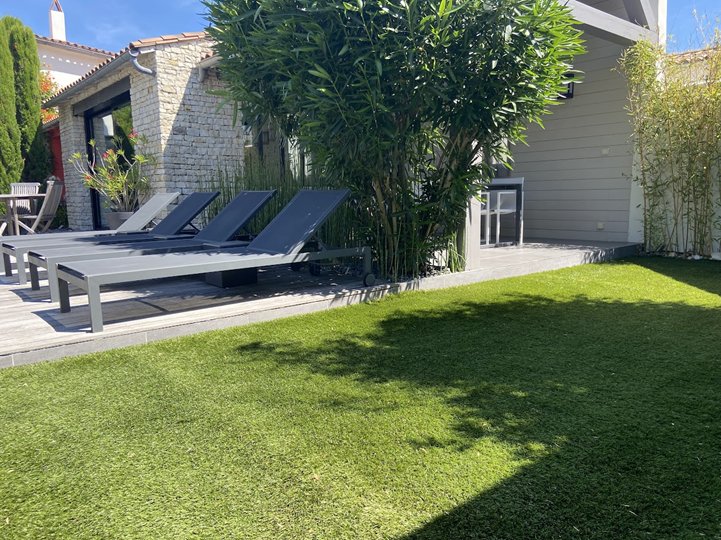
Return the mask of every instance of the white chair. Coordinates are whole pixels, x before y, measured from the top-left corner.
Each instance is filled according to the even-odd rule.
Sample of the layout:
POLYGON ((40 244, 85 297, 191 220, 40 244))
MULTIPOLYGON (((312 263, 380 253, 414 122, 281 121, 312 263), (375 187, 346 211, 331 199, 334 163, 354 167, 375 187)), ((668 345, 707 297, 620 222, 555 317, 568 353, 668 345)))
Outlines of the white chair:
MULTIPOLYGON (((10 193, 14 195, 34 195, 39 193, 41 184, 36 182, 19 182, 10 184, 10 193)), ((18 199, 15 204, 15 213, 19 215, 22 214, 31 214, 33 211, 32 201, 28 199, 18 199)))
POLYGON ((494 215, 496 219, 495 244, 500 243, 501 227, 501 216, 519 213, 519 222, 518 241, 519 245, 523 243, 523 178, 497 178, 492 180, 488 190, 481 192, 483 198, 481 219, 485 218, 484 237, 486 246, 490 244, 491 228, 491 220, 494 215), (519 206, 517 199, 520 190, 521 201, 519 206), (512 189, 502 189, 508 187, 512 189))

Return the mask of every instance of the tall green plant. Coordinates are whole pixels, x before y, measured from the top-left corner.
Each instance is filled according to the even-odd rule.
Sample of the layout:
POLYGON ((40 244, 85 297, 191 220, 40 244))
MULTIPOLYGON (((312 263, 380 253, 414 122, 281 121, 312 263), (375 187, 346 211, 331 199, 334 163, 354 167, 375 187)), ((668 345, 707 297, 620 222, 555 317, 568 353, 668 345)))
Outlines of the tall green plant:
MULTIPOLYGON (((247 228, 251 234, 258 234, 301 188, 320 189, 333 187, 334 183, 318 175, 305 175, 296 147, 288 151, 284 144, 271 144, 270 151, 262 155, 253 147, 247 149, 242 163, 221 163, 213 174, 204 180, 205 188, 209 191, 218 191, 219 195, 208 208, 204 215, 205 224, 214 217, 242 190, 276 190, 276 194, 247 228)), ((369 238, 367 230, 369 224, 367 217, 357 214, 351 204, 346 204, 335 212, 322 228, 319 235, 326 244, 336 247, 345 247, 366 244, 369 238)))
POLYGON ((207 0, 212 35, 216 40, 222 73, 229 86, 228 96, 238 104, 246 118, 259 124, 270 121, 307 150, 317 173, 353 189, 359 215, 368 215, 381 272, 394 278, 424 273, 438 251, 446 247, 462 226, 468 201, 490 177, 489 160, 507 161, 506 143, 522 140, 526 124, 539 121, 561 88, 573 57, 582 51, 580 32, 574 28, 570 10, 553 0, 470 0, 457 4, 450 0, 374 0, 350 2, 339 0, 207 0))
POLYGON ((11 17, 3 17, 0 23, 4 29, 5 37, 2 42, 8 49, 12 58, 12 81, 14 85, 14 100, 15 120, 19 133, 19 144, 22 172, 16 175, 11 181, 44 179, 50 172, 50 155, 42 128, 41 111, 40 66, 34 33, 18 19, 11 17))
POLYGON ((693 55, 680 57, 666 54, 661 48, 646 42, 640 42, 627 50, 619 64, 629 82, 629 110, 633 123, 636 160, 635 179, 643 189, 645 244, 648 251, 670 251, 706 256, 711 254, 720 232, 718 223, 721 149, 721 43, 712 43, 708 48, 693 55))
POLYGON ((20 140, 21 152, 24 159, 28 156, 40 126, 41 119, 40 86, 40 70, 38 52, 34 34, 31 29, 17 19, 10 17, 4 19, 9 32, 8 41, 10 52, 13 58, 13 65, 16 102, 15 106, 17 122, 20 132, 20 140))
POLYGON ((0 192, 8 192, 10 183, 19 180, 22 167, 22 158, 20 148, 20 132, 17 123, 15 105, 15 89, 13 67, 13 60, 8 46, 9 42, 9 36, 6 24, 0 19, 0 192))

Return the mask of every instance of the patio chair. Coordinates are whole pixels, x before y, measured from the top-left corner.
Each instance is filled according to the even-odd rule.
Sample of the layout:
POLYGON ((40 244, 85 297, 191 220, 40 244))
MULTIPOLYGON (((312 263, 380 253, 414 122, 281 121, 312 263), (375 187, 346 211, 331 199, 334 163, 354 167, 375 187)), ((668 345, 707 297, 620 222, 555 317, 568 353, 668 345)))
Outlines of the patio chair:
POLYGON ((326 220, 349 195, 349 190, 301 190, 256 238, 244 247, 190 252, 148 255, 124 258, 122 265, 108 259, 80 261, 58 265, 61 312, 70 312, 69 285, 77 286, 87 293, 90 310, 91 332, 103 331, 103 322, 100 287, 107 285, 122 285, 132 282, 219 272, 248 270, 255 271, 260 267, 284 265, 341 257, 362 257, 364 264, 364 285, 371 285, 374 280, 371 270, 370 247, 310 251, 301 251, 326 220))
MULTIPOLYGON (((177 192, 171 193, 160 193, 153 196, 145 203, 125 222, 118 229, 112 230, 104 230, 53 232, 52 235, 53 241, 57 242, 61 239, 69 239, 89 237, 112 236, 118 234, 124 234, 140 232, 149 224, 166 208, 181 195, 177 192)), ((8 243, 34 241, 47 241, 51 234, 46 235, 20 235, 4 236, 0 240, 8 243)))
MULTIPOLYGON (((139 241, 146 239, 166 239, 179 235, 184 228, 218 196, 218 192, 198 192, 189 195, 161 221, 154 227, 148 231, 141 231, 130 229, 127 233, 118 229, 111 232, 115 234, 83 235, 73 236, 73 232, 66 236, 64 233, 14 237, 14 241, 1 240, 0 249, 2 253, 6 276, 12 276, 11 257, 15 257, 19 284, 24 285, 27 281, 25 258, 26 254, 33 250, 57 248, 62 247, 105 243, 126 242, 130 239, 139 241)), ((134 223, 147 219, 148 212, 134 223)), ((155 204, 153 210, 156 216, 160 210, 154 211, 160 204, 155 204)), ((164 201, 175 199, 168 196, 160 199, 164 201)), ((176 196, 178 194, 162 194, 176 196)), ((136 217, 135 213, 130 219, 136 217)))
POLYGON ((196 235, 184 238, 135 240, 133 236, 128 241, 96 244, 64 246, 45 249, 34 249, 28 253, 31 286, 34 291, 40 289, 38 269, 44 267, 47 271, 51 300, 57 302, 59 298, 57 279, 57 264, 74 261, 125 257, 139 255, 167 253, 241 246, 248 245, 247 241, 241 242, 232 240, 270 200, 277 191, 242 191, 196 235))
MULTIPOLYGON (((34 195, 39 193, 41 184, 37 182, 16 182, 10 184, 10 193, 14 195, 34 195)), ((31 214, 33 211, 33 206, 32 201, 20 199, 15 204, 15 211, 17 215, 26 214, 31 214)))
MULTIPOLYGON (((38 195, 41 184, 34 182, 19 182, 10 184, 10 195, 38 195)), ((31 214, 33 209, 32 201, 25 199, 16 199, 13 204, 12 215, 31 214)), ((9 219, 10 211, 0 217, 0 236, 4 233, 7 228, 13 229, 15 218, 9 219)), ((5 204, 11 204, 9 201, 5 204)))
POLYGON ((522 198, 524 178, 497 178, 492 180, 489 189, 481 193, 485 199, 481 215, 485 220, 484 236, 485 244, 490 244, 491 228, 491 220, 494 216, 496 222, 495 233, 495 243, 499 245, 501 237, 501 217, 505 215, 519 214, 517 221, 518 227, 517 236, 519 245, 523 243, 523 206, 522 201, 518 201, 518 193, 522 198), (494 186, 509 186, 513 189, 494 189, 494 186), (515 186, 521 186, 517 190, 515 186))
POLYGON ((46 188, 45 197, 37 214, 32 213, 30 206, 30 201, 25 201, 28 205, 28 211, 17 216, 18 221, 18 225, 30 235, 47 231, 54 219, 61 199, 63 187, 62 184, 51 180, 46 183, 46 188))

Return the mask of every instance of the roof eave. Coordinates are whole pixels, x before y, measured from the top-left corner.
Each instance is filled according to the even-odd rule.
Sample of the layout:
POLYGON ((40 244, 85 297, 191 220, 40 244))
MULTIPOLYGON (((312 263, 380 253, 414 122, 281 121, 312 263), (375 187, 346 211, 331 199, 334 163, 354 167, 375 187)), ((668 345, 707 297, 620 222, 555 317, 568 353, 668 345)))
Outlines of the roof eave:
POLYGON ((114 72, 132 60, 130 53, 126 50, 118 55, 118 56, 99 68, 84 79, 79 80, 76 84, 68 87, 63 91, 51 98, 43 104, 43 108, 55 107, 65 102, 82 91, 102 77, 114 72))
POLYGON ((56 47, 79 53, 87 54, 101 58, 109 58, 115 53, 97 48, 69 42, 64 42, 36 34, 35 37, 37 42, 53 47, 56 47))

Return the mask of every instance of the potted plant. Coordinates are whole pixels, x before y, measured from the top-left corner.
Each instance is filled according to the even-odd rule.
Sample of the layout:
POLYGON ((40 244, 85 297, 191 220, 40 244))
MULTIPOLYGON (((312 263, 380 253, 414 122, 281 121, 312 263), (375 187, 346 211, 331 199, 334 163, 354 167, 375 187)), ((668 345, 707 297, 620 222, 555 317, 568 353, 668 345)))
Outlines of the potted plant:
POLYGON ((115 147, 101 153, 96 149, 96 143, 93 139, 89 143, 93 150, 92 162, 86 162, 81 153, 77 152, 72 155, 70 161, 78 172, 83 176, 85 185, 103 195, 104 201, 110 212, 107 217, 108 225, 112 228, 116 228, 138 209, 140 204, 150 191, 150 182, 144 171, 147 166, 152 166, 155 162, 153 155, 136 152, 137 143, 146 143, 145 139, 133 131, 127 135, 127 144, 119 137, 113 138, 115 147))

